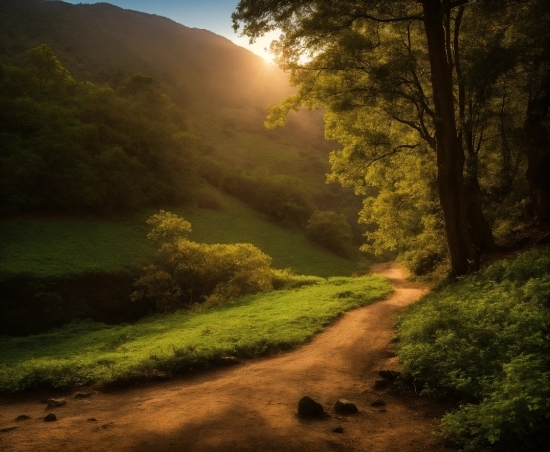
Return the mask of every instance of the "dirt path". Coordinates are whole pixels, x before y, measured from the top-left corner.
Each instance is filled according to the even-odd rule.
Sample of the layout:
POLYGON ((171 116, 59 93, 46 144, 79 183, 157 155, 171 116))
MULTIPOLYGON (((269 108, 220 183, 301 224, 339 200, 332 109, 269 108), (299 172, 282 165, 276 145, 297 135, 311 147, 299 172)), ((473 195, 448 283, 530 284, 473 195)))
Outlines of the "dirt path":
POLYGON ((373 386, 379 370, 395 368, 396 364, 389 341, 393 334, 394 315, 407 305, 420 297, 425 289, 404 280, 406 273, 397 263, 376 265, 373 270, 391 279, 396 292, 386 300, 345 314, 338 322, 300 348, 271 358, 254 360, 230 369, 223 369, 188 379, 177 379, 141 388, 113 393, 99 392, 86 399, 76 400, 68 393, 66 406, 46 411, 40 401, 43 395, 20 397, 0 403, 0 451, 128 451, 139 452, 178 451, 347 451, 409 452, 442 450, 440 442, 430 433, 436 429, 440 407, 425 400, 388 391, 374 391, 373 386), (305 395, 309 395, 323 404, 332 416, 322 420, 303 420, 296 416, 298 400, 305 395), (339 397, 354 401, 360 410, 358 414, 343 417, 335 414, 332 408, 339 397), (54 411, 59 421, 48 423, 42 421, 48 411, 54 411), (370 407, 375 399, 384 399, 386 407, 370 407), (15 422, 15 418, 23 413, 32 417, 28 420, 15 422), (343 427, 343 433, 332 432, 337 427, 343 427))

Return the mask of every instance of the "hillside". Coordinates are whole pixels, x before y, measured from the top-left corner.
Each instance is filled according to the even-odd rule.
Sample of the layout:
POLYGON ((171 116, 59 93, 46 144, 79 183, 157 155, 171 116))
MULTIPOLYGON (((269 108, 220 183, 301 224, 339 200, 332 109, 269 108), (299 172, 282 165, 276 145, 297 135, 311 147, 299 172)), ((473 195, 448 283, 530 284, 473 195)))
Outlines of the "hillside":
MULTIPOLYGON (((94 82, 115 84, 125 77, 135 73, 151 75, 162 91, 167 93, 175 103, 186 111, 188 124, 200 137, 203 148, 232 164, 250 168, 264 165, 254 153, 275 162, 266 165, 276 169, 282 166, 291 171, 297 165, 288 165, 290 159, 295 159, 300 150, 314 150, 325 156, 330 146, 324 141, 321 121, 318 114, 300 115, 300 120, 294 118, 286 128, 275 131, 266 131, 263 126, 267 106, 279 102, 291 92, 288 83, 288 76, 256 55, 207 30, 189 28, 162 17, 123 9, 106 3, 73 5, 68 3, 37 0, 0 0, 0 61, 8 65, 22 60, 26 50, 44 43, 52 48, 62 63, 75 78, 94 82), (279 150, 278 157, 261 151, 264 146, 272 151, 275 143, 279 150)), ((325 167, 318 175, 324 177, 325 167)))
POLYGON ((113 322, 136 320, 150 309, 128 302, 137 270, 152 256, 145 238, 144 219, 157 208, 191 209, 202 243, 252 242, 274 258, 274 267, 323 276, 352 273, 356 263, 323 250, 308 241, 302 231, 315 209, 344 211, 350 224, 357 224, 358 200, 341 188, 324 184, 331 144, 324 139, 319 113, 299 112, 284 129, 269 131, 263 127, 267 106, 280 101, 291 92, 286 75, 252 53, 209 31, 189 28, 165 18, 127 10, 104 3, 71 5, 60 1, 28 0, 0 0, 0 152, 0 214, 3 220, 0 229, 1 333, 20 334, 62 324, 74 317, 113 322), (40 57, 55 62, 59 78, 49 93, 37 82, 28 54, 30 48, 40 57), (262 213, 262 218, 217 190, 232 194, 262 213))

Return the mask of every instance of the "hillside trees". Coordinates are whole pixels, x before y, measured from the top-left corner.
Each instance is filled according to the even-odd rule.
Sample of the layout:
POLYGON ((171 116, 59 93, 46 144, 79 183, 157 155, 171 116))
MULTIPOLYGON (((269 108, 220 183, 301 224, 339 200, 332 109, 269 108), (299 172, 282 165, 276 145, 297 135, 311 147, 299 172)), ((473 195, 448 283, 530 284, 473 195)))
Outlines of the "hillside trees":
POLYGON ((482 191, 480 185, 480 156, 488 150, 488 125, 494 126, 494 86, 501 76, 515 66, 513 55, 505 55, 505 33, 497 33, 500 19, 512 17, 511 10, 518 7, 512 2, 482 2, 426 0, 422 1, 376 2, 275 1, 241 0, 233 17, 235 30, 244 23, 243 33, 253 39, 272 29, 281 28, 282 36, 272 47, 278 55, 278 65, 291 72, 291 81, 299 87, 299 92, 272 110, 269 120, 272 125, 282 124, 289 111, 300 106, 328 108, 332 122, 327 129, 329 137, 344 142, 344 148, 332 155, 333 177, 362 191, 367 171, 384 158, 419 152, 426 147, 435 151, 436 189, 443 216, 452 273, 458 275, 477 267, 480 253, 495 246, 490 227, 482 211, 482 191), (477 18, 488 31, 486 40, 478 39, 469 24, 477 18), (489 66, 474 65, 474 61, 483 62, 489 55, 501 62, 492 73, 489 66), (481 67, 483 84, 474 75, 481 67), (479 50, 489 48, 485 55, 479 50))
POLYGON ((149 77, 136 75, 121 83, 116 90, 75 81, 57 59, 49 47, 42 45, 27 52, 27 63, 23 67, 0 65, 0 213, 27 212, 85 211, 93 213, 120 211, 151 204, 181 202, 190 199, 196 176, 193 169, 196 161, 194 138, 185 130, 181 116, 168 97, 158 91, 149 77))

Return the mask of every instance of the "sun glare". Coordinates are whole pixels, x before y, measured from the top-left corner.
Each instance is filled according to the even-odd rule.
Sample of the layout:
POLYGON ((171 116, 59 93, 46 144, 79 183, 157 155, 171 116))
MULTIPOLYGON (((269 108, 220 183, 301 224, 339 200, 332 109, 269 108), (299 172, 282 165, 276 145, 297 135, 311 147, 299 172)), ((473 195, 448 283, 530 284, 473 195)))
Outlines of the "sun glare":
POLYGON ((278 38, 279 33, 277 31, 273 31, 260 38, 253 44, 249 44, 249 38, 240 36, 230 38, 234 43, 249 50, 262 58, 272 65, 274 65, 274 55, 270 52, 269 48, 272 41, 278 38))

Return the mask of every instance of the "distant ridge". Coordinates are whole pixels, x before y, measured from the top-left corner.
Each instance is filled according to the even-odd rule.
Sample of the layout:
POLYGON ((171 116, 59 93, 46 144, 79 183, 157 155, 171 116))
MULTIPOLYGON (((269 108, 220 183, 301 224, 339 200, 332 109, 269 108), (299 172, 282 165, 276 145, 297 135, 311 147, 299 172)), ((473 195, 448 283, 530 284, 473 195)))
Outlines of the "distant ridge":
POLYGON ((20 59, 26 50, 42 43, 48 44, 56 53, 65 66, 78 78, 98 82, 107 81, 115 72, 151 74, 161 84, 168 86, 171 96, 177 96, 177 100, 194 104, 215 95, 217 104, 230 104, 238 100, 251 106, 277 102, 289 92, 286 75, 273 67, 267 72, 265 60, 236 45, 228 39, 207 30, 187 27, 164 17, 124 9, 107 3, 85 4, 71 4, 60 1, 32 0, 0 0, 0 60, 7 63, 20 59))

